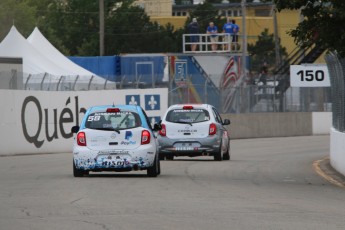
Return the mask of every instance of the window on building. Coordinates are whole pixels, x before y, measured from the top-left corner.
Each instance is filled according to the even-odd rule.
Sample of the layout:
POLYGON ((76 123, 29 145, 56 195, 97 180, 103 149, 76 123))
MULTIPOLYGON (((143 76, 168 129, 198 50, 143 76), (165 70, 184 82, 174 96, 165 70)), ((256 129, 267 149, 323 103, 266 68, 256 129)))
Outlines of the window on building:
POLYGON ((175 5, 192 5, 193 4, 193 0, 175 0, 175 5))
POLYGON ((269 9, 255 9, 255 16, 262 17, 266 17, 270 16, 270 14, 271 10, 269 9))

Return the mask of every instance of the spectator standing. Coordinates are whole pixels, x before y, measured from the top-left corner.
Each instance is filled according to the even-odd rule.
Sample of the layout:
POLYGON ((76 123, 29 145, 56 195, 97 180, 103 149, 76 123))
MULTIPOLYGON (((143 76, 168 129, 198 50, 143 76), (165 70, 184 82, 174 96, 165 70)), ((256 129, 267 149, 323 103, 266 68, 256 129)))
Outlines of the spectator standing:
POLYGON ((228 47, 231 47, 232 36, 233 30, 233 24, 229 17, 226 22, 223 26, 223 33, 227 34, 226 35, 224 38, 224 42, 226 42, 225 46, 225 50, 228 50, 228 47))
POLYGON ((212 51, 216 51, 217 49, 217 43, 216 45, 218 38, 218 34, 217 36, 218 30, 217 26, 215 26, 213 22, 210 22, 208 27, 207 28, 206 32, 208 33, 206 34, 211 34, 210 39, 211 43, 211 47, 212 51))
POLYGON ((238 38, 239 26, 237 25, 235 20, 232 20, 233 27, 232 34, 232 41, 234 45, 235 48, 234 49, 235 51, 239 49, 238 38))
POLYGON ((199 26, 196 18, 193 18, 191 23, 188 25, 187 29, 189 34, 193 34, 193 35, 190 36, 190 42, 194 43, 192 44, 191 45, 191 49, 194 53, 195 52, 197 47, 197 43, 199 42, 199 36, 194 34, 198 34, 199 34, 199 26))
POLYGON ((265 61, 261 67, 260 72, 260 74, 259 81, 263 83, 265 86, 267 83, 267 78, 268 70, 268 66, 266 62, 265 61))

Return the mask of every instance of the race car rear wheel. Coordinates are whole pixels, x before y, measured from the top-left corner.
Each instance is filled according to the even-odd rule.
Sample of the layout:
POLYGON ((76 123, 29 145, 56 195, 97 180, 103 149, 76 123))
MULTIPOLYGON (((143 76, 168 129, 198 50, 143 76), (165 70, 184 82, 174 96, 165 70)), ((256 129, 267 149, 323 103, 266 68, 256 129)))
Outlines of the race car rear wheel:
POLYGON ((84 175, 88 175, 89 173, 90 172, 79 169, 76 168, 74 160, 73 161, 73 173, 74 177, 83 177, 84 175))
POLYGON ((222 143, 221 141, 219 148, 219 150, 218 151, 214 153, 214 160, 217 161, 222 161, 223 154, 222 147, 222 143))
POLYGON ((174 155, 167 155, 166 158, 168 160, 174 160, 174 155))
POLYGON ((230 144, 229 142, 227 151, 223 156, 223 160, 230 160, 230 144))
POLYGON ((160 167, 159 169, 160 165, 159 158, 156 154, 154 161, 154 164, 150 167, 147 169, 147 176, 152 177, 157 177, 158 174, 159 176, 160 172, 160 167))

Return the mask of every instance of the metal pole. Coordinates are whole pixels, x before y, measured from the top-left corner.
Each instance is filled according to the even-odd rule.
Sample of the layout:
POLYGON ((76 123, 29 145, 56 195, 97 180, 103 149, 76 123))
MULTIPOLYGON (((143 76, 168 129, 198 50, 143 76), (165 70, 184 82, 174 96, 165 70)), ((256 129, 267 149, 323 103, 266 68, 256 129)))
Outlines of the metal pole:
POLYGON ((241 64, 242 70, 242 77, 245 77, 246 75, 246 64, 247 46, 247 39, 246 22, 246 0, 242 0, 241 2, 242 14, 242 26, 243 30, 242 47, 242 66, 241 64))
POLYGON ((99 0, 99 11, 100 19, 99 17, 100 23, 100 56, 103 56, 104 54, 104 0, 99 0))
POLYGON ((275 44, 275 48, 276 64, 275 62, 276 67, 280 66, 281 62, 280 49, 279 44, 278 27, 276 12, 276 8, 274 3, 272 7, 272 8, 274 27, 274 34, 275 44))

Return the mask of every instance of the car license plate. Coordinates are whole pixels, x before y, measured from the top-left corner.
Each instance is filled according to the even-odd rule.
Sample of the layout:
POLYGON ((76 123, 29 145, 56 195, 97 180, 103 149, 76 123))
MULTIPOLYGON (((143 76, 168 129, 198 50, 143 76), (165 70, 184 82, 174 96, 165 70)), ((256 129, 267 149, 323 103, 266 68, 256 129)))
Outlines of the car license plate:
POLYGON ((125 155, 129 153, 128 151, 118 150, 110 150, 106 151, 101 151, 100 154, 105 155, 125 155))
POLYGON ((176 149, 175 147, 176 151, 189 151, 194 150, 194 147, 176 147, 176 149))

